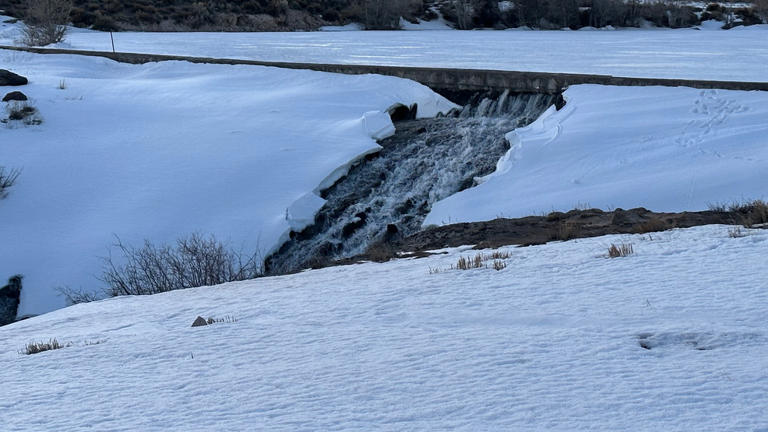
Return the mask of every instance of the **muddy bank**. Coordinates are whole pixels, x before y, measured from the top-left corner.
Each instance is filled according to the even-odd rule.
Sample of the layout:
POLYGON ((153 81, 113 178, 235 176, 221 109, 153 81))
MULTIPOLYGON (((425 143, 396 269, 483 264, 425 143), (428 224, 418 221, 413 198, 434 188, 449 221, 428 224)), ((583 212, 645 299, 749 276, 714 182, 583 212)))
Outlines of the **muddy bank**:
POLYGON ((684 228, 712 224, 756 226, 768 222, 768 208, 764 205, 746 205, 737 209, 671 213, 654 212, 643 208, 625 210, 603 211, 599 209, 573 210, 566 213, 554 212, 544 216, 534 216, 512 219, 497 219, 490 221, 470 223, 462 223, 430 228, 387 243, 382 242, 372 246, 367 252, 347 260, 336 261, 333 265, 346 264, 367 260, 385 261, 401 254, 427 255, 426 251, 474 244, 476 249, 495 248, 511 245, 529 246, 550 242, 614 234, 632 234, 657 232, 675 228, 684 228))

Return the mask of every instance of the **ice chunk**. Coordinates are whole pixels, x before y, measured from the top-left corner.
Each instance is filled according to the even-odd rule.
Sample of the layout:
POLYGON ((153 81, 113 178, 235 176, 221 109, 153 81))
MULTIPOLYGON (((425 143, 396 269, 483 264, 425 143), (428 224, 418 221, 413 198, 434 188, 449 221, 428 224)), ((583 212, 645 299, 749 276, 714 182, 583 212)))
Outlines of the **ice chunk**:
POLYGON ((363 116, 363 127, 366 133, 372 138, 376 140, 385 139, 395 134, 395 128, 388 113, 377 111, 368 111, 363 116))
POLYGON ((310 225, 314 222, 314 217, 318 210, 325 204, 325 200, 314 193, 306 193, 292 203, 286 211, 286 219, 293 231, 300 231, 310 225))

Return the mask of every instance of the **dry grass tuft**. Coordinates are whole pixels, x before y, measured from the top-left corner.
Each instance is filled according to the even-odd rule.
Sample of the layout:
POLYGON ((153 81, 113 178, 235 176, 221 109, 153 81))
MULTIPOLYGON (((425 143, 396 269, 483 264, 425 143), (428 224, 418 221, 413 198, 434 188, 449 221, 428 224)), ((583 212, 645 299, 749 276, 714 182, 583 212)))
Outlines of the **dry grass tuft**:
POLYGON ((490 255, 490 259, 498 260, 502 260, 507 259, 512 255, 508 252, 504 251, 505 252, 499 251, 495 251, 490 255))
POLYGON ((613 244, 609 247, 608 254, 609 258, 625 257, 630 255, 634 253, 633 246, 631 243, 620 243, 619 245, 613 244))
POLYGON ((52 350, 60 349, 70 345, 70 344, 63 345, 59 343, 56 339, 52 339, 47 342, 41 342, 35 343, 35 342, 27 344, 23 352, 24 354, 29 355, 35 354, 47 351, 52 350))
MULTIPOLYGON (((451 269, 466 270, 481 268, 487 268, 491 267, 496 270, 501 270, 507 267, 504 261, 512 255, 508 252, 504 251, 495 251, 489 254, 478 253, 473 257, 467 257, 461 256, 455 266, 451 266, 451 269), (489 261, 494 261, 490 267, 486 262, 489 261)), ((431 275, 442 271, 438 268, 430 268, 429 271, 431 275)))
POLYGON ((457 262, 456 268, 460 270, 466 270, 484 267, 484 255, 481 253, 479 253, 472 258, 461 256, 457 262))
POLYGON ((738 238, 745 237, 746 233, 742 231, 741 227, 740 226, 736 226, 729 229, 728 232, 729 237, 734 238, 738 238))

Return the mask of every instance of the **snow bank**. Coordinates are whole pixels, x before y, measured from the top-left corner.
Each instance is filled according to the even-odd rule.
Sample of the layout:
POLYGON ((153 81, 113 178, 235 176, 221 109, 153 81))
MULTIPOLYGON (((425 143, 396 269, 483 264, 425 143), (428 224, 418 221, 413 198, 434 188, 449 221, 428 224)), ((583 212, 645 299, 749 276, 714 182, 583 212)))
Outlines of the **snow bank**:
POLYGON ((768 422, 768 337, 765 252, 768 247, 768 230, 744 230, 745 238, 729 238, 727 226, 709 226, 642 236, 609 236, 507 250, 506 269, 446 270, 462 256, 474 256, 474 250, 411 260, 330 268, 293 275, 142 297, 124 297, 72 307, 0 328, 0 422, 7 431, 73 431, 264 430, 277 431, 318 430, 619 431, 761 430, 768 422), (53 338, 70 347, 28 356, 17 353, 27 344, 53 338), (630 241, 636 253, 626 258, 605 258, 609 244, 630 241), (189 328, 196 316, 236 318, 236 322, 189 328))
POLYGON ((25 274, 21 313, 41 313, 64 304, 52 291, 59 286, 90 289, 97 287, 101 256, 106 256, 116 234, 126 243, 138 244, 145 238, 164 243, 193 232, 212 233, 237 249, 269 251, 291 230, 305 225, 322 201, 308 195, 331 180, 331 175, 342 176, 353 160, 379 149, 362 117, 367 111, 383 112, 398 103, 448 110, 453 105, 424 86, 407 80, 372 75, 354 76, 247 66, 205 65, 171 62, 137 65, 120 64, 105 59, 70 56, 44 56, 0 50, 0 65, 30 78, 24 90, 45 120, 41 126, 0 125, 0 164, 24 169, 9 198, 0 203, 0 281, 17 273, 25 274))
POLYGON ((768 93, 653 87, 614 87, 585 85, 572 87, 564 93, 568 104, 560 111, 550 110, 531 125, 507 135, 512 147, 499 163, 496 171, 477 187, 463 191, 435 204, 424 225, 486 220, 501 216, 518 217, 586 206, 601 208, 629 208, 641 206, 657 211, 706 210, 710 204, 768 197, 768 93))

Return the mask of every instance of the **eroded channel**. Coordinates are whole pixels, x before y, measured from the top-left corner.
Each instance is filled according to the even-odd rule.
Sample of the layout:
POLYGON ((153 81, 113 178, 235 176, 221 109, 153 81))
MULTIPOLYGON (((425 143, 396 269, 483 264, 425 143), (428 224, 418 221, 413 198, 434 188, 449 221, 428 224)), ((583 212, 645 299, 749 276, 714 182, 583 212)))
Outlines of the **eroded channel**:
MULTIPOLYGON (((316 216, 314 224, 299 232, 292 232, 289 240, 266 260, 266 268, 269 274, 282 274, 325 264, 333 260, 350 257, 363 253, 373 244, 392 240, 418 232, 433 203, 477 184, 477 179, 494 171, 497 161, 510 149, 505 134, 514 129, 530 124, 549 107, 562 102, 561 95, 535 94, 512 94, 505 92, 499 95, 487 94, 457 94, 465 105, 440 118, 396 120, 397 134, 380 142, 382 150, 361 160, 347 175, 322 193, 326 203, 316 216)), ((409 117, 400 111, 396 117, 409 117)))

